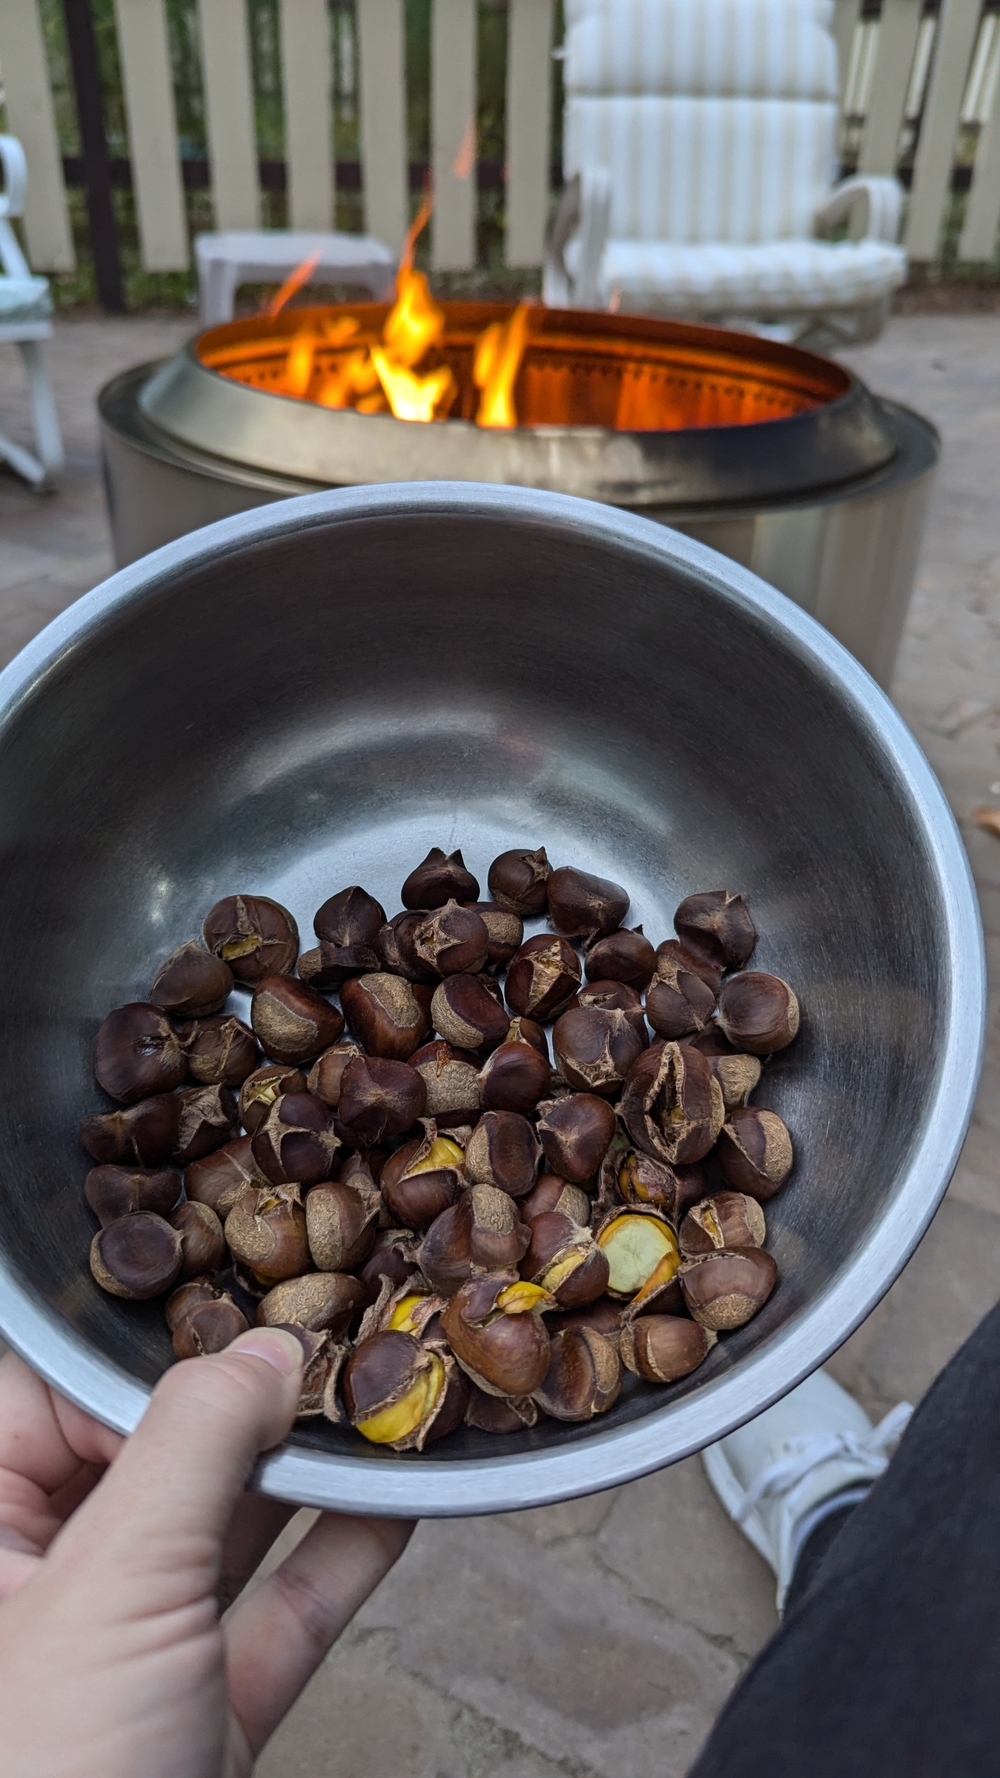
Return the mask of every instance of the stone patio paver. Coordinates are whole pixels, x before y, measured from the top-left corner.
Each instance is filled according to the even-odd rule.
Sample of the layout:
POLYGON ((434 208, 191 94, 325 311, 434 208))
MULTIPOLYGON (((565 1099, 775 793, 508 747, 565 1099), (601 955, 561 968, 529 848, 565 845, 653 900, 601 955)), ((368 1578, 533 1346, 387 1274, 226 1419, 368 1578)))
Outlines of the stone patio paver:
MULTIPOLYGON (((545 1778, 681 1778, 726 1692, 775 1623, 771 1574, 721 1513, 696 1460, 593 1499, 496 1519, 424 1524, 396 1572, 358 1617, 259 1762, 264 1778, 545 1778)), ((836 1356, 830 1368, 875 1412, 920 1394, 1000 1292, 1000 1039, 996 1028, 1000 969, 1000 843, 968 823, 975 805, 1000 798, 1000 315, 897 317, 880 341, 852 356, 870 384, 923 410, 942 428, 946 447, 894 689, 896 700, 941 778, 966 838, 984 913, 993 985, 987 1060, 973 1127, 947 1199, 916 1256, 884 1302, 836 1356)), ((184 319, 62 320, 49 353, 70 457, 64 487, 56 496, 40 499, 0 472, 0 662, 112 566, 99 480, 93 395, 105 379, 129 364, 173 350, 191 328, 184 319)), ((0 354, 0 428, 27 440, 19 366, 11 350, 0 354)))

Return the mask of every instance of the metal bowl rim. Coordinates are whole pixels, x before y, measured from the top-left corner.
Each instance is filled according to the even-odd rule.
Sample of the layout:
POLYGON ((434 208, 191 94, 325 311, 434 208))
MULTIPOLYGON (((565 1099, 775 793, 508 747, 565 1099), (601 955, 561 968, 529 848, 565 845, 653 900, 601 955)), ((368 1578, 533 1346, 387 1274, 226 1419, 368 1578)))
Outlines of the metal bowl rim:
MULTIPOLYGON (((576 538, 617 547, 686 574, 691 582, 752 615, 826 683, 893 766, 925 843, 927 868, 936 883, 943 911, 942 951, 950 966, 950 995, 935 1090, 916 1149, 900 1186, 860 1249, 822 1294, 730 1373, 618 1430, 592 1432, 555 1450, 483 1459, 407 1458, 388 1463, 283 1445, 259 1462, 254 1479, 259 1490, 282 1499, 334 1510, 402 1516, 464 1516, 547 1504, 619 1485, 689 1455, 760 1413, 821 1364, 876 1306, 919 1242, 948 1186, 971 1115, 984 1046, 986 977, 982 928, 969 865, 950 806, 923 753, 890 701, 855 659, 811 617, 752 573, 705 546, 652 521, 572 497, 507 486, 433 482, 329 490, 271 504, 222 520, 164 546, 101 583, 53 621, 0 673, 0 737, 71 652, 97 635, 108 619, 155 597, 178 576, 254 544, 333 522, 425 514, 509 518, 570 526, 576 538)), ((119 1433, 133 1430, 148 1403, 149 1390, 88 1345, 21 1280, 6 1254, 0 1253, 0 1332, 47 1382, 119 1433)))

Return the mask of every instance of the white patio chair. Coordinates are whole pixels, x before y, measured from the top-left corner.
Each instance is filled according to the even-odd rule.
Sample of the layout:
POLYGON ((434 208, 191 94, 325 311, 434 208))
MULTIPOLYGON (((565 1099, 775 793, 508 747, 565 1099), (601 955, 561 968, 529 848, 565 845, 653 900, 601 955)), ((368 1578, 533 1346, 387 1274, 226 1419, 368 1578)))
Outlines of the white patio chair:
POLYGON ((4 189, 0 196, 0 341, 18 345, 26 369, 37 456, 0 434, 0 457, 35 488, 51 485, 65 462, 52 388, 43 360, 40 342, 52 336, 49 281, 31 273, 9 219, 22 215, 27 191, 27 165, 21 145, 14 137, 0 134, 0 166, 3 172, 4 189))
POLYGON ((834 186, 838 105, 836 46, 830 30, 833 0, 567 0, 564 155, 568 183, 549 235, 544 298, 552 306, 607 307, 711 320, 817 345, 851 344, 875 337, 885 321, 892 293, 906 279, 906 254, 896 245, 903 192, 894 178, 861 176, 834 186), (846 225, 846 240, 828 238, 846 225))
POLYGON ((342 233, 273 230, 212 232, 196 236, 194 241, 199 288, 201 322, 204 328, 220 324, 233 318, 236 292, 241 282, 283 282, 295 269, 316 255, 316 262, 303 283, 359 285, 378 301, 391 291, 398 263, 388 246, 372 237, 342 233))

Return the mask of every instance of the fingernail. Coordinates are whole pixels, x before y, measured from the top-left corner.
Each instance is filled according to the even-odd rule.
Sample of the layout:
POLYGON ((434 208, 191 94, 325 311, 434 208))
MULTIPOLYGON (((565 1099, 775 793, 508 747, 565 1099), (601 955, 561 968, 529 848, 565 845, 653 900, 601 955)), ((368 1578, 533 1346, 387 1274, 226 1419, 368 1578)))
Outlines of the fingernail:
POLYGON ((227 1350, 259 1357, 283 1375, 290 1376, 302 1368, 303 1360, 303 1349, 294 1334, 280 1329, 260 1329, 251 1331, 239 1337, 227 1350))

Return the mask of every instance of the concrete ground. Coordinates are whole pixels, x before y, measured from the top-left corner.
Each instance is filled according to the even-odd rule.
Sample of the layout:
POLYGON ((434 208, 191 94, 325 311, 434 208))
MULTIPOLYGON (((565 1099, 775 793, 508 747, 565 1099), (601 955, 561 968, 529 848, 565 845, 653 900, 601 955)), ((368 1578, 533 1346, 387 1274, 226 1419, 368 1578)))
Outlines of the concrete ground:
MULTIPOLYGON (((360 1614, 259 1762, 261 1778, 509 1778, 677 1778, 686 1771, 729 1689, 775 1625, 772 1576, 715 1503, 697 1459, 598 1498, 520 1515, 422 1526, 397 1571, 360 1614)), ((870 384, 923 410, 944 432, 944 457, 893 693, 941 778, 963 829, 980 893, 994 982, 986 1067, 972 1130, 948 1197, 919 1251, 886 1299, 830 1366, 876 1416, 903 1396, 915 1401, 997 1296, 1000 1277, 1000 1107, 996 991, 1000 976, 1000 842, 969 824, 971 809, 1000 797, 1000 315, 897 317, 879 342, 854 356, 870 384)), ((112 567, 100 482, 93 397, 103 380, 129 364, 170 351, 188 330, 183 321, 148 319, 62 321, 49 353, 69 456, 63 489, 40 499, 0 470, 0 662, 112 567)), ((0 355, 0 429, 27 440, 19 368, 10 349, 0 355)))

